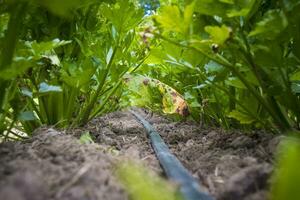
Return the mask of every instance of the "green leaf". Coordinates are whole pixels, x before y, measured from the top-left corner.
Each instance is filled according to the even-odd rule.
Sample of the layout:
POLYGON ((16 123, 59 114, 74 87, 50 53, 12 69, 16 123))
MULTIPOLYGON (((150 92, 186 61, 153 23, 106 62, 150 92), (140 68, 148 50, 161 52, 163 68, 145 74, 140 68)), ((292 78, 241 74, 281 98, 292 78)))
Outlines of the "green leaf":
POLYGON ((81 135, 79 140, 81 144, 91 144, 95 142, 93 140, 92 137, 88 131, 86 132, 81 135))
POLYGON ((47 93, 58 92, 62 92, 62 90, 60 86, 48 85, 47 83, 43 82, 39 85, 39 93, 42 94, 47 93))
POLYGON ((90 2, 87 0, 62 0, 64 1, 58 0, 35 0, 37 4, 39 4, 45 7, 55 14, 58 15, 65 17, 70 17, 71 14, 76 12, 74 11, 79 8, 88 4, 90 2))
POLYGON ((230 17, 239 17, 241 16, 246 18, 247 19, 248 19, 256 12, 260 5, 261 1, 262 0, 240 0, 236 2, 235 1, 235 5, 233 9, 228 11, 227 16, 230 17))
POLYGON ((205 31, 210 34, 212 41, 217 44, 221 45, 225 43, 230 37, 232 31, 231 28, 230 28, 225 25, 220 26, 222 27, 216 26, 207 26, 205 27, 205 31))
POLYGON ((21 90, 21 94, 30 98, 34 97, 33 96, 33 93, 27 88, 22 88, 21 90))
POLYGON ((121 163, 118 167, 117 173, 119 178, 125 187, 128 191, 130 195, 132 200, 180 200, 179 194, 176 191, 175 187, 170 184, 158 176, 154 174, 150 173, 150 171, 141 165, 133 163, 121 163))
POLYGON ((235 3, 234 0, 219 0, 220 2, 230 4, 234 4, 235 3))
POLYGON ((197 0, 196 3, 195 7, 195 11, 201 13, 199 14, 203 14, 213 16, 226 17, 227 11, 229 9, 232 7, 232 4, 227 1, 226 2, 222 2, 218 0, 197 0))
POLYGON ((102 4, 100 8, 100 13, 111 22, 116 29, 116 30, 119 34, 122 32, 126 32, 131 29, 135 28, 141 20, 143 16, 143 12, 142 9, 137 9, 130 1, 118 0, 117 3, 113 4, 114 5, 108 4, 102 4))
POLYGON ((184 22, 183 24, 184 20, 183 17, 182 17, 178 6, 174 5, 170 5, 172 6, 166 6, 161 9, 161 11, 160 15, 155 16, 156 21, 158 22, 165 31, 174 31, 180 33, 185 33, 184 22))
POLYGON ((250 116, 238 110, 234 110, 232 111, 228 114, 228 118, 229 117, 233 118, 237 120, 242 124, 250 124, 254 122, 256 120, 254 119, 250 116))
POLYGON ((113 53, 113 48, 111 47, 107 53, 106 59, 106 63, 107 65, 110 61, 112 57, 113 53))
POLYGON ((24 111, 26 112, 21 112, 18 117, 19 120, 22 121, 33 121, 37 119, 36 114, 35 116, 34 112, 30 111, 24 111))
POLYGON ((159 48, 155 48, 151 49, 150 55, 148 57, 144 62, 146 64, 159 64, 163 63, 163 61, 166 57, 166 52, 159 48))
POLYGON ((292 82, 292 87, 291 85, 292 92, 296 94, 300 94, 300 81, 294 81, 296 82, 292 82))
POLYGON ((283 141, 279 152, 281 152, 279 156, 279 163, 277 168, 272 179, 273 184, 271 188, 271 200, 293 200, 300 199, 299 187, 300 183, 300 172, 299 167, 300 159, 299 154, 300 156, 300 143, 298 138, 288 138, 283 141))
POLYGON ((184 30, 182 31, 187 32, 189 30, 192 20, 194 12, 195 2, 194 0, 193 2, 189 4, 185 7, 184 14, 184 30))
POLYGON ((235 77, 230 77, 229 79, 225 81, 226 84, 237 88, 243 89, 247 89, 246 87, 241 80, 235 77))
POLYGON ((205 65, 204 68, 205 69, 207 73, 211 73, 222 72, 224 69, 225 68, 221 65, 213 61, 211 61, 205 65))
POLYGON ((55 54, 46 54, 41 57, 43 58, 45 58, 51 61, 49 62, 53 65, 60 66, 60 61, 57 55, 55 54))
POLYGON ((35 41, 31 42, 28 42, 28 41, 24 44, 29 48, 30 48, 34 56, 37 56, 37 60, 38 59, 44 55, 47 55, 47 53, 49 54, 52 50, 58 47, 66 45, 71 43, 71 41, 67 41, 56 39, 53 40, 48 42, 41 42, 39 43, 35 41))
POLYGON ((30 68, 34 66, 32 57, 28 56, 27 58, 21 57, 16 57, 15 56, 14 61, 10 67, 0 71, 0 78, 6 80, 10 80, 17 77, 22 74, 23 74, 30 68))
POLYGON ((65 63, 63 64, 63 68, 61 71, 62 79, 65 83, 71 87, 79 88, 82 89, 86 87, 91 81, 92 80, 92 76, 95 74, 96 68, 91 60, 92 59, 86 59, 81 61, 81 63, 65 63))
POLYGON ((288 21, 285 15, 282 11, 274 10, 270 10, 264 15, 262 20, 257 23, 254 30, 249 33, 249 37, 253 37, 255 36, 261 39, 267 39, 272 40, 276 38, 288 25, 288 21))
POLYGON ((296 72, 290 75, 290 81, 300 81, 300 71, 296 71, 296 72))

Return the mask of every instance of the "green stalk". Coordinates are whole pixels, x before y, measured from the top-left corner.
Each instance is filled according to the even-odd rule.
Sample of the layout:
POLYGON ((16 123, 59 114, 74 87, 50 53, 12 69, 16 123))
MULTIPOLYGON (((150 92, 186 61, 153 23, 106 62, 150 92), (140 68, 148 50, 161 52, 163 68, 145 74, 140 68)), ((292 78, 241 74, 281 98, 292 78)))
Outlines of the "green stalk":
POLYGON ((94 106, 103 88, 105 82, 109 73, 111 67, 118 48, 118 43, 117 43, 113 51, 113 53, 110 59, 108 64, 107 65, 106 69, 104 72, 103 78, 101 79, 96 91, 95 92, 92 97, 90 102, 88 104, 84 109, 83 111, 82 118, 80 115, 81 120, 79 122, 80 125, 84 124, 88 121, 90 114, 91 113, 94 106))
MULTIPOLYGON (((103 101, 102 103, 91 116, 89 119, 90 120, 96 116, 101 113, 102 110, 108 101, 109 99, 115 92, 121 84, 123 80, 122 81, 123 76, 127 73, 129 69, 125 71, 120 75, 119 80, 115 85, 116 86, 113 86, 111 91, 110 92, 103 101)), ((144 57, 142 61, 130 72, 130 74, 134 73, 144 62, 148 57, 151 54, 148 54, 148 55, 144 57)))
POLYGON ((223 111, 221 106, 220 106, 221 104, 218 97, 217 96, 214 90, 213 95, 215 98, 217 105, 217 112, 214 112, 217 114, 218 118, 220 118, 222 121, 223 128, 224 126, 227 130, 229 127, 229 126, 226 118, 223 111))
POLYGON ((255 62, 252 56, 250 44, 249 44, 247 39, 243 32, 241 34, 244 42, 246 46, 246 53, 243 49, 242 52, 243 54, 246 59, 250 65, 251 67, 252 72, 254 73, 257 79, 258 80, 263 91, 267 96, 266 100, 268 101, 271 106, 270 106, 275 114, 278 116, 278 123, 285 129, 290 129, 293 127, 292 126, 289 122, 289 121, 285 116, 279 106, 278 103, 274 97, 269 95, 266 84, 263 80, 261 76, 261 73, 264 72, 255 62))
POLYGON ((89 118, 88 121, 95 117, 96 116, 100 113, 108 101, 110 97, 114 94, 121 84, 122 83, 122 79, 118 81, 109 93, 105 98, 101 104, 89 118))
POLYGON ((229 98, 229 109, 230 111, 235 110, 236 107, 234 99, 235 99, 236 91, 236 89, 232 86, 230 86, 229 89, 229 96, 233 98, 229 98))
POLYGON ((266 125, 264 121, 264 120, 261 119, 256 115, 249 109, 245 106, 233 96, 232 96, 230 91, 226 91, 228 90, 226 88, 216 84, 213 82, 209 80, 208 81, 212 84, 218 89, 226 93, 230 99, 240 106, 244 111, 252 117, 254 118, 261 123, 265 125, 266 125))
POLYGON ((18 5, 15 5, 10 17, 8 24, 8 28, 5 37, 1 53, 2 53, 0 68, 0 71, 8 68, 12 62, 13 57, 15 49, 17 42, 19 30, 21 26, 22 18, 24 11, 25 4, 22 3, 18 5))
POLYGON ((76 88, 71 88, 71 91, 69 95, 68 99, 66 103, 67 103, 67 108, 65 112, 65 117, 64 117, 67 121, 68 125, 71 121, 73 112, 74 112, 74 110, 77 94, 78 89, 76 88))
POLYGON ((287 107, 291 106, 293 112, 296 117, 295 123, 296 123, 298 128, 299 128, 300 112, 300 107, 299 100, 295 94, 293 94, 291 87, 291 82, 289 80, 288 76, 284 72, 281 66, 279 66, 280 74, 285 84, 287 91, 289 97, 288 97, 291 101, 291 105, 290 105, 287 107))
MULTIPOLYGON (((15 49, 17 42, 19 30, 21 26, 22 18, 22 17, 24 13, 25 4, 21 3, 21 4, 15 6, 10 14, 10 18, 8 24, 7 32, 6 33, 1 51, 0 66, 0 71, 4 70, 8 68, 12 62, 13 57, 15 49)), ((3 112, 2 110, 6 103, 5 100, 6 94, 10 92, 6 90, 9 85, 9 81, 5 80, 4 80, 0 78, 0 124, 4 124, 5 117, 3 112)), ((2 132, 4 131, 0 130, 0 134, 4 133, 2 132)))

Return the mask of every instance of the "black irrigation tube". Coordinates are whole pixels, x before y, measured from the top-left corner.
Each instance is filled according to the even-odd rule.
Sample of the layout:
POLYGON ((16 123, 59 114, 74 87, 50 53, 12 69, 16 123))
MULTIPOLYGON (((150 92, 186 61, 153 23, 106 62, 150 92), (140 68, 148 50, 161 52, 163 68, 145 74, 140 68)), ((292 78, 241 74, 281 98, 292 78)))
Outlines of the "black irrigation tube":
POLYGON ((197 181, 188 171, 182 164, 170 151, 168 147, 160 136, 158 132, 157 133, 151 124, 138 114, 134 111, 130 111, 141 123, 145 128, 151 140, 151 144, 160 163, 162 167, 168 178, 174 181, 179 184, 181 194, 182 194, 185 200, 214 200, 214 198, 204 192, 201 191, 201 188, 197 181))

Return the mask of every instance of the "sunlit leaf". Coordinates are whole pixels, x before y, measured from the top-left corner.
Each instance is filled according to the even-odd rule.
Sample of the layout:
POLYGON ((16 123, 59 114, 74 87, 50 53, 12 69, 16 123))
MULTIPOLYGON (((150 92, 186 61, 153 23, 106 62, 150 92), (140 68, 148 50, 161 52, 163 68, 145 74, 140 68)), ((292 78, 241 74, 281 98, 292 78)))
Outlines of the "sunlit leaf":
POLYGON ((175 31, 179 33, 184 33, 184 29, 183 18, 181 14, 178 6, 174 5, 170 6, 166 6, 162 8, 161 13, 161 14, 155 17, 156 21, 167 31, 175 31))
POLYGON ((100 13, 112 23, 116 29, 119 35, 122 32, 126 32, 131 29, 136 27, 136 25, 140 22, 143 15, 143 13, 142 9, 139 9, 134 6, 134 4, 129 1, 118 0, 115 4, 111 5, 112 4, 102 4, 100 9, 100 13))
POLYGON ((230 37, 232 31, 231 28, 230 28, 225 25, 220 26, 222 27, 216 26, 207 26, 205 27, 205 31, 209 33, 213 42, 221 45, 225 43, 230 37))

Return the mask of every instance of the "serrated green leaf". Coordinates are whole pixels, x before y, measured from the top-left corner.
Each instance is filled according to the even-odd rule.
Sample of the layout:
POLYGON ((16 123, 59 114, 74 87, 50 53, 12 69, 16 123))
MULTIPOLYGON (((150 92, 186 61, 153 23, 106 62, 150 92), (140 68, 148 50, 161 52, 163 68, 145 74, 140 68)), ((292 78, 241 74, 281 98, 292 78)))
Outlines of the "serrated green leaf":
POLYGON ((174 31, 179 33, 183 33, 185 32, 184 29, 183 19, 180 12, 179 7, 175 5, 170 5, 172 6, 166 6, 162 8, 160 15, 159 15, 155 17, 156 21, 160 24, 163 29, 167 31, 174 31))
POLYGON ((93 62, 89 59, 87 59, 82 61, 82 63, 65 63, 63 64, 63 68, 61 71, 61 77, 64 82, 71 87, 79 88, 81 89, 87 86, 91 80, 93 75, 95 74, 96 69, 93 64, 93 62))
POLYGON ((131 29, 136 27, 139 22, 140 22, 143 16, 143 12, 142 10, 135 7, 134 4, 129 1, 118 0, 115 4, 111 5, 112 4, 102 4, 100 8, 100 13, 112 23, 118 34, 122 32, 126 32, 131 29))
POLYGON ((217 44, 221 45, 225 43, 230 37, 231 31, 232 31, 231 28, 230 28, 225 25, 220 26, 222 27, 216 26, 207 26, 205 27, 205 31, 210 34, 212 41, 217 44))

